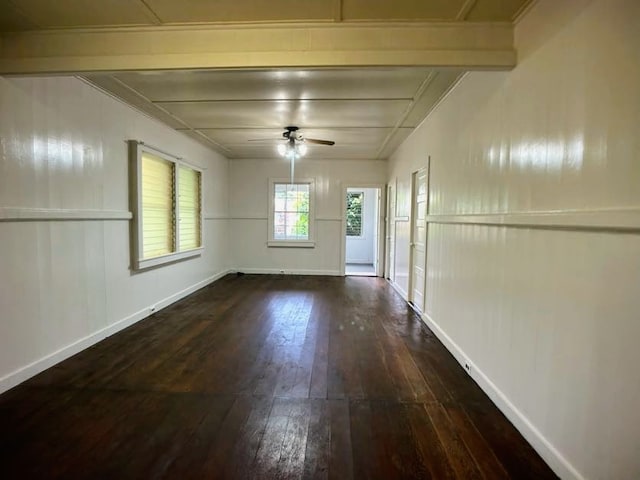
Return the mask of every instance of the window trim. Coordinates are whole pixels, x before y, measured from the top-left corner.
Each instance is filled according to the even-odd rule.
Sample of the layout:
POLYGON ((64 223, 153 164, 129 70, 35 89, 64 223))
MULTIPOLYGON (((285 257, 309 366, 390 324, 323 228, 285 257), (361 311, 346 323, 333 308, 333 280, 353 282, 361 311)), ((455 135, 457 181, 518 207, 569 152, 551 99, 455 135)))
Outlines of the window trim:
MULTIPOLYGON (((365 198, 365 194, 364 190, 351 191, 350 192, 348 188, 347 193, 347 197, 350 193, 354 194, 358 194, 362 195, 361 209, 360 216, 360 235, 348 235, 348 226, 347 224, 346 237, 350 239, 359 239, 363 240, 366 239, 364 234, 365 230, 365 217, 364 212, 365 198)), ((345 216, 348 212, 348 201, 347 203, 347 212, 345 212, 345 216)))
POLYGON ((274 230, 275 184, 291 184, 290 178, 269 178, 268 205, 268 235, 267 246, 278 248, 315 248, 315 232, 316 228, 315 221, 315 178, 295 178, 293 184, 309 184, 309 238, 306 240, 282 240, 274 238, 274 230))
POLYGON ((129 140, 129 201, 132 214, 130 233, 130 245, 131 269, 135 271, 141 271, 201 255, 204 250, 204 216, 203 211, 204 201, 203 176, 204 172, 202 168, 185 161, 181 158, 170 154, 137 140, 129 140), (144 152, 158 157, 173 164, 173 177, 174 187, 173 210, 175 225, 176 247, 177 251, 147 259, 143 259, 143 223, 140 219, 142 211, 142 156, 144 152), (180 166, 184 166, 199 172, 200 186, 200 247, 180 251, 179 238, 179 183, 178 178, 180 166))

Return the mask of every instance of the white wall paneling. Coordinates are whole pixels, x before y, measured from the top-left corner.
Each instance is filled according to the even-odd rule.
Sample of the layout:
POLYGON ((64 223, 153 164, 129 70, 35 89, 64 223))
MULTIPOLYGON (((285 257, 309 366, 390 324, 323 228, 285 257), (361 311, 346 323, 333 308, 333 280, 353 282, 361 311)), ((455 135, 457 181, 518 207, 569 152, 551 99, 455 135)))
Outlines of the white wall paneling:
POLYGON ((0 261, 1 282, 0 295, 0 391, 5 390, 58 361, 150 314, 151 307, 160 308, 206 284, 231 268, 227 255, 228 245, 227 160, 185 136, 147 117, 79 80, 71 77, 0 78, 0 137, 3 143, 0 164, 0 241, 3 251, 0 261), (199 257, 137 274, 129 270, 129 221, 127 175, 128 158, 126 141, 130 138, 139 138, 208 168, 203 173, 205 210, 211 219, 204 222, 205 251, 199 257))
POLYGON ((407 296, 409 225, 397 218, 409 215, 410 177, 431 158, 429 229, 427 247, 425 320, 462 363, 469 363, 472 375, 561 478, 622 479, 640 478, 640 372, 633 367, 640 359, 635 343, 640 334, 638 286, 640 282, 640 141, 640 64, 635 46, 640 44, 640 3, 622 0, 561 2, 538 1, 515 27, 520 63, 512 72, 469 72, 392 156, 387 178, 397 180, 395 228, 395 287, 407 296))
POLYGON ((273 160, 260 159, 252 160, 235 160, 230 163, 229 199, 230 209, 230 234, 233 239, 231 250, 234 267, 239 271, 261 273, 277 273, 341 275, 344 267, 341 250, 344 240, 342 221, 343 217, 343 182, 366 182, 376 185, 383 185, 386 173, 386 163, 382 161, 352 160, 311 160, 302 158, 296 165, 296 178, 315 178, 316 220, 315 248, 271 248, 267 247, 268 233, 268 194, 269 178, 288 176, 289 162, 283 159, 273 160))

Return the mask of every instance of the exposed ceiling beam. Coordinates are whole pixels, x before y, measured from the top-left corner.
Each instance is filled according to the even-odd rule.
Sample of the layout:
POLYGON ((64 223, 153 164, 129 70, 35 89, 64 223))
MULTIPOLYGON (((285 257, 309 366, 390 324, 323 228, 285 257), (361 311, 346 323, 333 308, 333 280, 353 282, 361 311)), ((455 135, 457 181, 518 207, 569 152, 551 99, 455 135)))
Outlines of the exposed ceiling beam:
POLYGON ((0 74, 82 73, 139 70, 217 68, 331 67, 398 66, 458 67, 468 69, 509 69, 516 65, 516 55, 513 45, 513 26, 508 23, 394 23, 347 24, 343 23, 232 25, 222 26, 139 27, 36 31, 0 34, 0 74))

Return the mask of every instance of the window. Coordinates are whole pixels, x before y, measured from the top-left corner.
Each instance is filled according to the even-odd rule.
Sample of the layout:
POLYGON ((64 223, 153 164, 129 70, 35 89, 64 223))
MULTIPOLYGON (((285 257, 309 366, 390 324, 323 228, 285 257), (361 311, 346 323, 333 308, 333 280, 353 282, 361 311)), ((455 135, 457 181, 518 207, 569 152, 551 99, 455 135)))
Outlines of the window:
POLYGON ((202 204, 201 171, 185 163, 179 159, 154 149, 137 141, 129 140, 130 150, 131 194, 130 198, 131 208, 134 214, 132 229, 132 268, 138 270, 198 255, 202 249, 202 204))
POLYGON ((364 192, 348 192, 347 195, 346 229, 346 235, 352 237, 361 237, 363 232, 362 228, 363 224, 363 210, 364 192))
POLYGON ((312 179, 306 179, 291 183, 285 180, 270 180, 269 217, 269 246, 313 247, 313 207, 314 183, 312 179))

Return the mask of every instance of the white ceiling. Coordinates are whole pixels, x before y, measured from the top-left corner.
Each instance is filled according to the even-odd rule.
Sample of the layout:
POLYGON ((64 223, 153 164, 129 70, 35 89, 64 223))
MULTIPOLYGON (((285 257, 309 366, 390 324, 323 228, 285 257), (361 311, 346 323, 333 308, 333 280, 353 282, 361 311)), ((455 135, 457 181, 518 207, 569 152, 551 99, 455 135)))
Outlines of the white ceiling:
MULTIPOLYGON (((216 149, 229 158, 268 158, 276 155, 275 147, 287 125, 299 126, 304 137, 335 140, 335 147, 311 145, 308 156, 314 158, 357 159, 386 159, 421 121, 465 71, 452 68, 389 67, 385 68, 331 68, 237 70, 178 70, 99 73, 84 76, 88 81, 128 103, 216 149)), ((25 32, 52 29, 81 29, 85 32, 136 31, 142 36, 184 25, 199 28, 217 29, 236 24, 298 23, 311 22, 315 25, 369 25, 376 22, 442 22, 446 25, 456 24, 512 22, 533 0, 243 0, 0 0, 0 32, 25 32)), ((6 33, 7 37, 19 46, 20 33, 6 33)), ((478 37, 478 49, 482 49, 482 38, 478 37)), ((52 46, 47 44, 42 46, 47 53, 52 46)), ((387 41, 393 47, 393 37, 387 41)))
POLYGON ((107 75, 101 74, 86 76, 87 80, 157 118, 214 147, 229 158, 269 158, 277 156, 275 146, 281 141, 284 128, 289 125, 299 126, 304 137, 334 140, 336 146, 309 145, 309 158, 383 159, 388 157, 426 115, 462 72, 454 69, 444 70, 413 68, 355 69, 192 71, 174 71, 123 73, 107 75))
POLYGON ((278 22, 304 21, 324 22, 403 21, 458 21, 489 22, 512 21, 532 0, 319 0, 130 0, 0 0, 0 31, 14 31, 55 28, 81 28, 111 26, 142 26, 214 23, 278 22))

